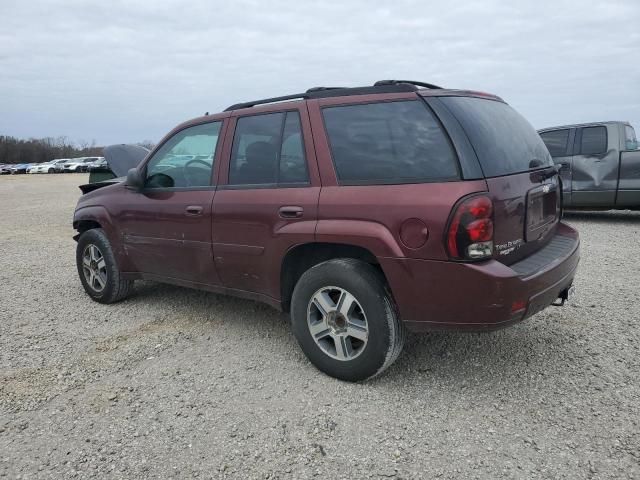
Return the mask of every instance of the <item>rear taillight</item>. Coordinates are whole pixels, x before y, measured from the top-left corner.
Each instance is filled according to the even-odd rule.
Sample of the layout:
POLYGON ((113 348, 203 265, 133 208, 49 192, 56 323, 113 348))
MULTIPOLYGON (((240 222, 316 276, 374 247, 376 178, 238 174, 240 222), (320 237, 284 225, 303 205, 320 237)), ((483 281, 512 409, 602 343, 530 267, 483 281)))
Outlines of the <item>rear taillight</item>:
POLYGON ((493 253, 493 204, 489 197, 482 195, 477 195, 466 199, 459 203, 453 213, 448 228, 446 241, 449 254, 452 258, 459 260, 477 260, 491 257, 493 253))

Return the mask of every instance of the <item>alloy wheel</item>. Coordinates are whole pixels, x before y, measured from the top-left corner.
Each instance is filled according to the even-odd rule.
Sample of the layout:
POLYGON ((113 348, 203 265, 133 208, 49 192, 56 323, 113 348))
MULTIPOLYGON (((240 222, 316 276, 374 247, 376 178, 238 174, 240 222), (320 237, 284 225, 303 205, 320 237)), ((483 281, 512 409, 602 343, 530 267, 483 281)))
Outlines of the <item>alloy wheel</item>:
POLYGON ((106 263, 103 254, 97 246, 93 244, 88 244, 83 251, 82 262, 82 267, 85 279, 90 287, 96 292, 101 292, 105 287, 107 283, 107 272, 106 263))
POLYGON ((315 342, 323 352, 332 358, 343 361, 353 360, 363 352, 366 346, 369 332, 365 313, 361 305, 353 295, 343 288, 331 286, 321 288, 312 296, 307 309, 307 320, 309 331, 315 342))

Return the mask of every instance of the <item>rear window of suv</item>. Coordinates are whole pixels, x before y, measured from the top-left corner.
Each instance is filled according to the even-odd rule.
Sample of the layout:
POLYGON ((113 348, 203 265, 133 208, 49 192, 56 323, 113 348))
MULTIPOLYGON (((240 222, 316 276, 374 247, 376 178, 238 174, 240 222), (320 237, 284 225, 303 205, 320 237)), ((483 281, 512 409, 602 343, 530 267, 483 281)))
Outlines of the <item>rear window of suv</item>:
POLYGON ((445 181, 459 178, 457 159, 449 140, 439 123, 424 103, 418 100, 402 101, 327 107, 322 110, 338 179, 341 184, 389 184, 445 181))
POLYGON ((555 165, 544 143, 536 131, 524 118, 508 105, 500 101, 471 97, 439 97, 461 124, 472 144, 477 155, 486 178, 518 173, 555 165))

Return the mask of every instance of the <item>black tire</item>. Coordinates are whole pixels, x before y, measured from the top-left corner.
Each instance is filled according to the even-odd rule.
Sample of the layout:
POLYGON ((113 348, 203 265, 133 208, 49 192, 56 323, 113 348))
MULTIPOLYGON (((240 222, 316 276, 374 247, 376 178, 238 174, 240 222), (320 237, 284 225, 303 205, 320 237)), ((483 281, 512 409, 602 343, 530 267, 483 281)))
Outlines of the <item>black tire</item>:
POLYGON ((55 173, 55 170, 53 168, 49 168, 48 171, 49 174, 55 173))
POLYGON ((386 283, 381 273, 374 267, 364 262, 354 259, 345 258, 326 261, 311 268, 302 275, 294 289, 291 306, 292 330, 304 353, 317 368, 328 375, 342 380, 354 382, 369 379, 380 374, 396 360, 402 350, 405 339, 405 328, 396 313, 393 301, 386 287, 386 283), (345 290, 353 296, 364 314, 368 335, 366 342, 355 358, 344 360, 336 359, 325 352, 311 334, 310 328, 309 311, 313 308, 310 304, 314 295, 326 288, 334 288, 345 290))
POLYGON ((86 292, 94 301, 105 304, 114 303, 122 300, 129 296, 133 286, 134 281, 122 279, 111 246, 107 237, 102 229, 97 228, 86 231, 82 233, 78 240, 76 252, 76 260, 78 273, 82 284, 86 292), (104 284, 103 288, 99 288, 99 280, 90 285, 83 262, 89 246, 96 246, 104 262, 104 266, 101 273, 107 278, 102 277, 104 284))

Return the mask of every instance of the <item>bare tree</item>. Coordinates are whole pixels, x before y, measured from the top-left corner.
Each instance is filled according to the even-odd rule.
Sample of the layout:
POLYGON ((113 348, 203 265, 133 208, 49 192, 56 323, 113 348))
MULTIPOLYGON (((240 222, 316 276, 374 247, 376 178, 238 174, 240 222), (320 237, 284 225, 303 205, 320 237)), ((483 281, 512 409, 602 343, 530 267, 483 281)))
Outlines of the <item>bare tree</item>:
POLYGON ((71 158, 81 156, 101 156, 103 148, 97 145, 94 139, 90 143, 83 141, 77 146, 65 136, 61 136, 56 138, 48 137, 40 139, 31 138, 29 139, 18 139, 14 137, 0 135, 0 163, 14 164, 19 163, 34 163, 43 162, 58 158, 71 158))
POLYGON ((155 147, 155 143, 152 141, 147 139, 137 143, 135 144, 146 148, 150 150, 151 150, 155 147))

